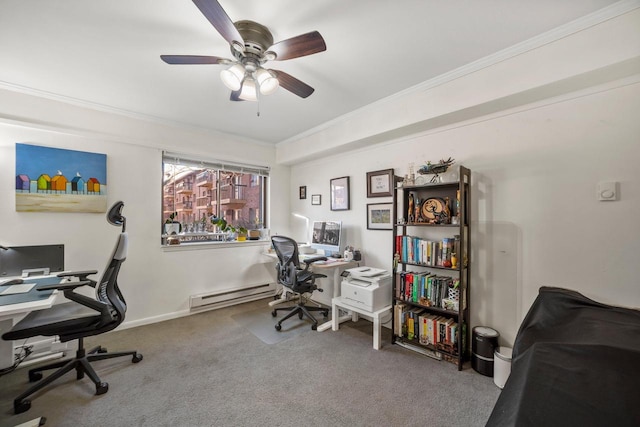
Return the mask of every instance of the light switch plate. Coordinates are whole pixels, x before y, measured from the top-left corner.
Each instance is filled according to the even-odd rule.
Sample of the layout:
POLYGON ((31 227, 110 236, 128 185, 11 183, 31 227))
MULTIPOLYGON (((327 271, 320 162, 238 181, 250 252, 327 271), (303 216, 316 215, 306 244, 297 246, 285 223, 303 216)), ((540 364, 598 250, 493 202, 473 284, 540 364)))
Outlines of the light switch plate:
POLYGON ((618 196, 617 186, 618 182, 599 182, 597 189, 597 194, 598 200, 603 201, 613 201, 617 200, 618 196))

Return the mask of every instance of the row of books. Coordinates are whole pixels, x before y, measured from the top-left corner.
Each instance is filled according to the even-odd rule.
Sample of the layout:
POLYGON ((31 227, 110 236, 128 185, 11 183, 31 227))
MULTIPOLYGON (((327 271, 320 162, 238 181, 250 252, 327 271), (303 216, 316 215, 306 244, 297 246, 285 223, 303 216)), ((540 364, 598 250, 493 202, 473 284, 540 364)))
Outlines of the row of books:
POLYGON ((451 277, 433 274, 430 272, 414 272, 408 271, 396 273, 395 294, 395 298, 426 306, 457 310, 458 304, 460 279, 451 277))
POLYGON ((456 248, 456 239, 452 238, 446 238, 436 241, 429 240, 414 236, 402 235, 396 236, 395 249, 396 253, 400 255, 401 262, 419 264, 428 266, 451 267, 451 258, 452 254, 457 254, 458 248, 456 248))
MULTIPOLYGON (((459 324, 454 319, 425 312, 424 310, 416 307, 410 307, 402 303, 397 303, 394 307, 394 334, 398 337, 403 337, 409 340, 416 340, 423 345, 430 345, 440 349, 449 349, 450 352, 457 353, 458 334, 459 324)), ((465 337, 465 326, 463 323, 463 328, 461 336, 465 337)))

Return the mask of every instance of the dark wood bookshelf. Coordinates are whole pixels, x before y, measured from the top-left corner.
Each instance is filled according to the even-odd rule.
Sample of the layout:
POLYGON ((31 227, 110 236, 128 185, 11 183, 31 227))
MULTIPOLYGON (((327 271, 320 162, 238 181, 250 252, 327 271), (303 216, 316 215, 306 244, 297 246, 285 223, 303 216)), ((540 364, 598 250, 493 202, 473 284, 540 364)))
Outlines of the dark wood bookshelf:
MULTIPOLYGON (((471 171, 463 166, 459 166, 458 181, 442 183, 430 183, 422 185, 404 185, 395 188, 393 198, 393 254, 397 264, 394 269, 392 332, 392 343, 434 357, 452 362, 461 370, 464 362, 469 359, 470 343, 470 282, 470 209, 471 171), (403 245, 408 238, 416 238, 416 242, 425 241, 433 247, 448 246, 443 242, 446 238, 454 241, 457 259, 457 268, 443 265, 444 259, 439 263, 437 258, 433 265, 410 259, 405 252, 404 247, 398 248, 398 237, 403 245), (425 305, 413 300, 406 300, 404 285, 411 287, 412 283, 401 283, 407 274, 418 274, 431 272, 448 285, 444 290, 441 283, 436 289, 442 291, 436 297, 436 305, 425 305), (419 320, 423 316, 437 316, 441 322, 446 323, 444 327, 447 333, 454 330, 451 326, 455 324, 455 337, 450 342, 439 340, 430 344, 421 343, 419 338, 420 324, 419 320), (457 311, 441 307, 443 295, 449 295, 450 283, 457 283, 457 311), (398 319, 400 309, 404 311, 404 316, 413 318, 415 339, 409 339, 402 323, 406 318, 398 319), (443 210, 431 209, 434 199, 436 207, 447 206, 443 210), (452 275, 443 277, 448 271, 452 275), (413 204, 414 210, 408 209, 413 204), (457 223, 452 223, 455 216, 457 223), (395 288, 403 285, 402 289, 395 288)), ((415 257, 420 261, 425 261, 420 257, 415 257)), ((434 334, 439 334, 440 326, 434 334)))

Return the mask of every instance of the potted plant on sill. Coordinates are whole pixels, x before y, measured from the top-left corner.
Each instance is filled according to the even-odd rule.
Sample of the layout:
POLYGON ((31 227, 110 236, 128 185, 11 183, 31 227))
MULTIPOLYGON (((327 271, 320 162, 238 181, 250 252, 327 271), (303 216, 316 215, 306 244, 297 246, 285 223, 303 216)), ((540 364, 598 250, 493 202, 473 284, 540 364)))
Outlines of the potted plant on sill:
POLYGON ((263 234, 263 225, 261 221, 256 217, 253 222, 252 226, 248 229, 248 239, 251 240, 258 240, 262 238, 263 234))
MULTIPOLYGON (((230 235, 235 234, 238 241, 242 241, 246 240, 247 234, 247 228, 240 226, 234 226, 230 224, 223 218, 218 218, 212 215, 210 220, 212 224, 218 227, 219 231, 226 233, 230 235)), ((230 236, 229 240, 233 240, 233 237, 230 236)))
POLYGON ((165 222, 164 228, 165 232, 165 234, 169 235, 176 234, 180 233, 182 228, 180 223, 178 221, 174 221, 177 216, 177 212, 172 212, 169 216, 165 222))

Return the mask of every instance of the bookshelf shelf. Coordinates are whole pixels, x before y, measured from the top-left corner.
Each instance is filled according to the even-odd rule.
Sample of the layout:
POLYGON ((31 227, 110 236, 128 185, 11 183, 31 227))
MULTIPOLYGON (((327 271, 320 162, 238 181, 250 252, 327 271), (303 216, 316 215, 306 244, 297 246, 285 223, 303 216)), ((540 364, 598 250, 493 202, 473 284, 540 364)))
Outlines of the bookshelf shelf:
POLYGON ((429 312, 445 315, 451 317, 456 318, 460 315, 458 311, 450 310, 443 308, 423 305, 423 304, 416 303, 409 301, 397 299, 397 301, 400 301, 405 304, 416 308, 423 309, 429 312))
POLYGON ((469 288, 470 272, 468 258, 470 251, 470 170, 459 165, 459 180, 454 182, 396 187, 393 198, 393 239, 394 269, 392 343, 438 359, 453 362, 461 370, 465 360, 469 360, 469 288))
MULTIPOLYGON (((459 226, 460 225, 452 224, 439 224, 419 223, 408 223, 404 224, 396 224, 396 227, 434 227, 438 228, 451 227, 458 228, 459 226)), ((406 187, 405 190, 409 190, 406 187)))
POLYGON ((433 269, 451 271, 455 272, 459 272, 461 268, 456 268, 448 267, 433 265, 429 265, 422 263, 404 262, 405 265, 410 265, 429 268, 433 269))

